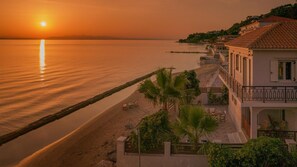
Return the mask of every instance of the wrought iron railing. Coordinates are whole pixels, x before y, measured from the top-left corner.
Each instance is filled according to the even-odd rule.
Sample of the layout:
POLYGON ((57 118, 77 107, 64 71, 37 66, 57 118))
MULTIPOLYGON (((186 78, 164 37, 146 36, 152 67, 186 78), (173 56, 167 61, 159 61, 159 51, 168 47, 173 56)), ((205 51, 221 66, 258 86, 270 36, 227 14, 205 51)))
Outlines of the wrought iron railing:
POLYGON ((222 78, 225 82, 229 88, 229 89, 233 90, 233 91, 236 95, 238 98, 242 99, 242 85, 236 80, 231 76, 229 74, 225 68, 221 67, 219 73, 222 78))
POLYGON ((288 139, 292 139, 296 141, 297 131, 286 131, 270 130, 258 130, 258 137, 263 136, 271 137, 275 138, 279 138, 283 140, 288 139))
POLYGON ((297 102, 297 85, 296 87, 290 86, 243 86, 242 89, 243 87, 242 99, 245 101, 260 101, 264 102, 271 101, 286 102, 284 103, 291 102, 297 102))
POLYGON ((229 74, 226 69, 225 70, 222 66, 220 69, 220 73, 219 73, 221 77, 227 85, 236 95, 242 102, 247 101, 260 101, 264 103, 273 101, 274 102, 297 102, 297 86, 243 86, 231 76, 229 74))

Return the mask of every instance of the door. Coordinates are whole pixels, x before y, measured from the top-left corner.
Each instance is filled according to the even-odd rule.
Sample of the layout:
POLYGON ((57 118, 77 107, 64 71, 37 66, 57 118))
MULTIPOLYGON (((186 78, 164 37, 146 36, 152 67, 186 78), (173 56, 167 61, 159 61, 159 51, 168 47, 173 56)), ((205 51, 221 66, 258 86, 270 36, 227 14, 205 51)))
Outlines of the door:
POLYGON ((248 84, 248 73, 247 66, 248 68, 247 63, 247 58, 243 58, 243 86, 247 86, 248 84))
POLYGON ((250 110, 249 108, 245 108, 241 111, 243 111, 242 114, 242 129, 246 136, 248 136, 250 139, 250 132, 251 118, 250 119, 251 115, 250 110))

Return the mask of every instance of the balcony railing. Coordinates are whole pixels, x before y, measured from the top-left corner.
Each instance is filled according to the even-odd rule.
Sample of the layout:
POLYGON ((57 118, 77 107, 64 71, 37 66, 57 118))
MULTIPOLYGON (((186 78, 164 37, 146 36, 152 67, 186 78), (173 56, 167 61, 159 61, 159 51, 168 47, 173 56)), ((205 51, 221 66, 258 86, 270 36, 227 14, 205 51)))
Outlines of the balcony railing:
POLYGON ((297 102, 297 87, 289 86, 243 86, 243 88, 242 99, 245 101, 263 101, 264 104, 266 101, 285 102, 285 103, 290 102, 297 102))
POLYGON ((284 103, 291 102, 297 102, 297 86, 243 86, 238 82, 231 76, 229 74, 226 69, 225 69, 221 67, 220 70, 220 75, 221 77, 227 85, 236 95, 242 102, 247 101, 260 101, 264 103, 267 102, 286 102, 284 103))
POLYGON ((284 131, 268 130, 258 130, 258 137, 263 136, 271 137, 275 138, 279 138, 283 140, 288 139, 292 139, 296 141, 297 131, 284 131))

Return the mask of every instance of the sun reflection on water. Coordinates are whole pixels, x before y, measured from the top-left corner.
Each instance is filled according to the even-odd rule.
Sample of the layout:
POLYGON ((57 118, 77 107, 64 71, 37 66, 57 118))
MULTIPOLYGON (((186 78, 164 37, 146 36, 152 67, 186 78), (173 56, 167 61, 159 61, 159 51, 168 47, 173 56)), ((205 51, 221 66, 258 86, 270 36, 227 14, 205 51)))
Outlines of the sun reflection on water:
POLYGON ((41 80, 44 80, 44 76, 43 76, 46 64, 45 63, 45 40, 41 39, 43 40, 40 40, 40 51, 39 56, 40 70, 40 74, 41 80))

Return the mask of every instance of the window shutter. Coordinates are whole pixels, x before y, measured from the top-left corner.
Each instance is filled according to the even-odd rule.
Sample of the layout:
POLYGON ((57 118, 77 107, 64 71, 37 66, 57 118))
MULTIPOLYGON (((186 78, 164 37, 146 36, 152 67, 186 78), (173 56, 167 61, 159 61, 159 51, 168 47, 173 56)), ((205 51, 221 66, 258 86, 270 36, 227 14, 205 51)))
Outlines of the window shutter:
POLYGON ((294 73, 293 78, 294 76, 293 81, 297 82, 297 61, 296 59, 293 63, 293 71, 294 69, 293 75, 294 73))
POLYGON ((278 61, 276 60, 271 60, 270 65, 270 73, 271 81, 278 81, 278 61))

